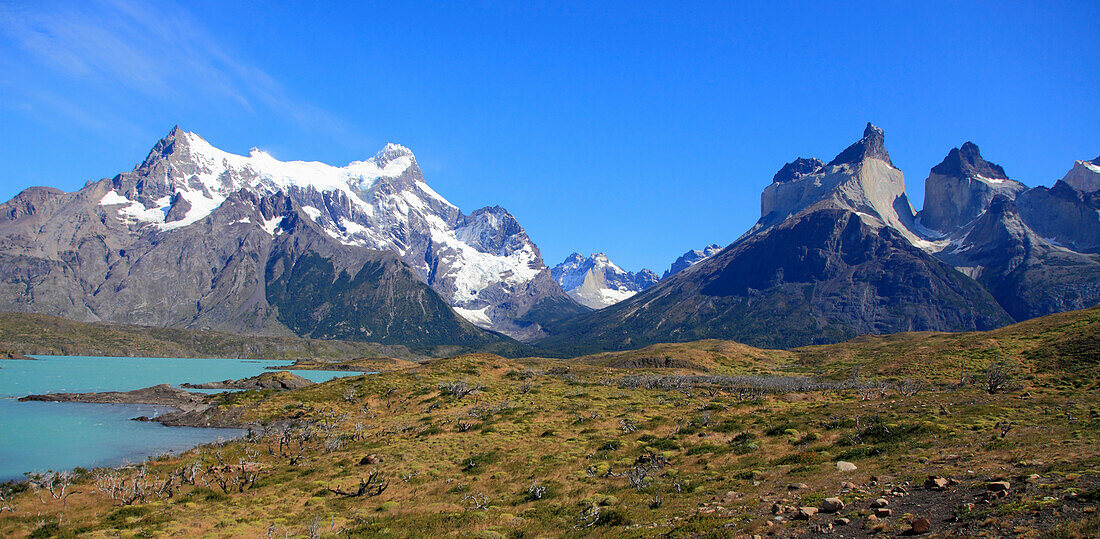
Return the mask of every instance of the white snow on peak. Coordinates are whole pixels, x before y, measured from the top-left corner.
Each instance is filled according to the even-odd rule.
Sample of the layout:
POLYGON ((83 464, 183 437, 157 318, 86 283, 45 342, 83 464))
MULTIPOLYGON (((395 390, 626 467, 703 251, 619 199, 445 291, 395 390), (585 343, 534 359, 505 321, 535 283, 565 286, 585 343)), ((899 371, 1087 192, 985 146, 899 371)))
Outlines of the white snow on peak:
POLYGON ((252 172, 261 179, 280 189, 286 189, 292 187, 313 188, 319 191, 343 191, 353 199, 357 199, 352 190, 367 190, 380 178, 394 178, 400 176, 416 162, 408 148, 390 143, 377 155, 366 160, 353 162, 341 168, 315 161, 279 161, 263 150, 253 149, 248 156, 242 156, 219 150, 195 133, 188 132, 183 135, 190 150, 190 154, 197 164, 205 165, 208 170, 198 176, 203 185, 215 191, 224 191, 226 187, 218 179, 224 171, 252 172), (383 155, 394 155, 393 159, 384 159, 383 155))
POLYGON ((597 267, 610 269, 613 273, 624 274, 627 272, 612 262, 606 254, 602 253, 593 253, 592 258, 595 262, 597 267))
MULTIPOLYGON (((467 319, 483 327, 496 327, 496 322, 507 324, 509 319, 493 320, 508 295, 524 293, 524 286, 546 270, 535 247, 528 240, 519 245, 511 239, 495 250, 483 246, 485 238, 495 238, 503 223, 492 211, 470 227, 461 211, 428 186, 419 175, 412 151, 392 142, 370 158, 340 167, 314 161, 282 161, 255 147, 245 157, 220 150, 195 133, 176 133, 171 155, 165 160, 157 156, 136 168, 133 174, 164 175, 147 184, 157 188, 155 205, 144 192, 139 202, 110 190, 99 202, 126 222, 166 230, 179 229, 202 220, 242 188, 262 196, 282 191, 299 203, 303 213, 333 239, 345 244, 395 252, 467 319), (174 196, 183 198, 189 206, 182 219, 165 223, 174 196)), ((273 236, 281 234, 282 215, 271 218, 235 221, 231 224, 251 222, 273 236)))
POLYGON ((613 263, 606 254, 597 252, 586 258, 577 253, 572 254, 564 261, 552 269, 551 274, 568 294, 581 304, 597 309, 612 305, 628 298, 657 281, 656 275, 652 275, 652 282, 647 281, 645 270, 637 274, 633 274, 624 270, 613 263))
POLYGON ((994 185, 1004 183, 1004 179, 989 178, 979 174, 974 176, 974 178, 983 182, 994 185))
POLYGON ((450 278, 454 280, 454 305, 470 307, 478 302, 478 293, 496 281, 515 285, 533 280, 543 269, 531 244, 526 244, 520 249, 506 255, 481 252, 458 237, 455 230, 447 226, 437 215, 427 215, 433 241, 446 247, 442 256, 451 264, 447 274, 436 278, 450 278))
POLYGON ((1083 160, 1079 160, 1081 161, 1076 161, 1090 170, 1096 173, 1100 174, 1100 165, 1095 164, 1089 161, 1083 160))

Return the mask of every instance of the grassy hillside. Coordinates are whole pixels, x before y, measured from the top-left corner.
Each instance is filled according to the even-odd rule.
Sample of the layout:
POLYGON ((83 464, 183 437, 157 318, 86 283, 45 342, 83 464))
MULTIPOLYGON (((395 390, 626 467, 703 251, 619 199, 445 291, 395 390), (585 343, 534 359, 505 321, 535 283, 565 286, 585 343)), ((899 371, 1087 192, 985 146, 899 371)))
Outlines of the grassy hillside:
POLYGON ((0 312, 0 353, 39 355, 140 356, 149 357, 216 357, 270 359, 347 359, 363 357, 391 357, 413 359, 423 357, 402 346, 391 346, 362 342, 305 339, 294 337, 260 336, 245 336, 206 331, 111 324, 82 323, 45 315, 22 313, 0 312))
POLYGON ((701 537, 905 534, 929 527, 933 535, 1091 536, 1100 526, 1100 402, 1096 387, 1098 309, 1052 316, 987 333, 894 335, 791 351, 766 351, 720 341, 703 341, 564 360, 510 359, 484 354, 437 360, 381 374, 346 378, 287 393, 249 392, 225 396, 223 408, 253 420, 255 436, 146 462, 143 468, 82 473, 63 501, 43 489, 13 493, 0 519, 0 536, 66 534, 152 536, 542 537, 546 536, 701 537), (132 504, 118 484, 147 486, 132 504), (990 388, 991 375, 1003 376, 1003 384, 990 388))

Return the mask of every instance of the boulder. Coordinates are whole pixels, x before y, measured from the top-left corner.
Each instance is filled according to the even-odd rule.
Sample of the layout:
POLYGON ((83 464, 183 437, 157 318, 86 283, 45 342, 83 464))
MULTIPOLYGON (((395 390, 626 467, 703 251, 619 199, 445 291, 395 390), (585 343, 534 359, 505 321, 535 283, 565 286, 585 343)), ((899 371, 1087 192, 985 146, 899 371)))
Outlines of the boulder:
POLYGON ((888 517, 892 515, 892 510, 884 507, 880 507, 880 508, 875 509, 874 517, 875 516, 879 518, 884 518, 888 517))
POLYGON ((844 461, 838 461, 836 464, 837 469, 842 472, 849 472, 854 471, 858 468, 856 465, 850 462, 844 461))
POLYGON ((797 519, 807 520, 814 515, 818 513, 818 509, 814 507, 799 507, 796 516, 797 519))
POLYGON ((889 505, 889 501, 883 498, 878 498, 871 503, 871 508, 884 508, 889 505))
POLYGON ((994 492, 1007 492, 1010 488, 1010 483, 1007 481, 994 481, 987 484, 987 490, 994 492))
POLYGON ((825 513, 835 513, 840 511, 846 506, 840 498, 832 497, 831 498, 827 498, 822 502, 820 510, 825 513))
POLYGON ((945 490, 949 484, 949 480, 945 478, 937 476, 929 476, 924 483, 925 488, 933 490, 945 490))
POLYGON ((927 518, 922 517, 914 520, 911 525, 911 533, 915 534, 919 534, 928 533, 931 529, 931 521, 927 518))

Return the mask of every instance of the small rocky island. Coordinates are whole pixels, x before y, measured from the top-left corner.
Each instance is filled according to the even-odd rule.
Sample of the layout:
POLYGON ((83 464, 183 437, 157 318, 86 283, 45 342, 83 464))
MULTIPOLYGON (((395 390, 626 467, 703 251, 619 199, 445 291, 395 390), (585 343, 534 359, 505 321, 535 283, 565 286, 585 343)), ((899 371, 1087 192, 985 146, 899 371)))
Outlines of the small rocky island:
POLYGON ((297 389, 313 385, 312 381, 287 371, 264 373, 257 376, 235 380, 229 379, 219 382, 211 382, 198 384, 184 383, 179 387, 193 389, 219 389, 242 390, 267 390, 271 389, 279 391, 297 389))
MULTIPOLYGON (((28 395, 18 401, 68 402, 159 405, 173 408, 177 410, 154 418, 139 417, 135 420, 156 421, 168 426, 240 428, 244 426, 237 411, 216 406, 222 397, 218 394, 208 394, 191 392, 165 384, 124 392, 59 393, 28 395)), ((198 384, 182 384, 182 387, 197 389, 267 390, 283 391, 302 388, 314 384, 307 379, 286 371, 264 373, 254 377, 198 384)))

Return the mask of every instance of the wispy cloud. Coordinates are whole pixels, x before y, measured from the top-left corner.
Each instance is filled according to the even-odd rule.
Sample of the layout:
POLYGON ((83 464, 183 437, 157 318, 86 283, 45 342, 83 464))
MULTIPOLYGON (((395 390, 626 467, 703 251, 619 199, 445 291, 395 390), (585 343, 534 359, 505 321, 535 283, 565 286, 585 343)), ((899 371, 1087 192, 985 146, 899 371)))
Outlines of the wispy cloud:
MULTIPOLYGON (((34 2, 21 5, 0 5, 0 31, 28 60, 70 80, 110 88, 117 88, 163 102, 200 98, 238 107, 246 111, 275 114, 305 130, 339 135, 347 131, 346 126, 334 115, 308 102, 291 97, 280 83, 261 68, 241 59, 230 51, 182 6, 169 2, 148 3, 143 0, 92 0, 72 3, 34 2)), ((63 106, 56 94, 40 105, 72 110, 73 106, 63 106)))

